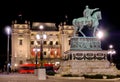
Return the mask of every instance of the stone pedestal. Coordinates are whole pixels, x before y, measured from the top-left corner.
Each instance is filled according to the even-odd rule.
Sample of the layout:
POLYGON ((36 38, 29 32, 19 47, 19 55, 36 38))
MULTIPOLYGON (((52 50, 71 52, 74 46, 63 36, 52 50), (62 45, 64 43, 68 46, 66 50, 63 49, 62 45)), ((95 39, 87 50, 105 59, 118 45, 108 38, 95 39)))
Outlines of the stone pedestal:
POLYGON ((44 68, 39 68, 38 71, 38 79, 41 80, 46 80, 46 69, 44 68))
POLYGON ((34 75, 37 76, 38 74, 38 69, 34 69, 34 75))
POLYGON ((101 41, 98 39, 94 37, 73 37, 72 39, 71 37, 70 47, 71 45, 70 50, 66 51, 67 60, 63 62, 61 66, 62 68, 60 70, 61 74, 76 74, 80 75, 89 74, 102 74, 115 75, 120 74, 120 73, 115 66, 111 66, 109 61, 107 59, 108 50, 102 50, 101 45, 101 41))

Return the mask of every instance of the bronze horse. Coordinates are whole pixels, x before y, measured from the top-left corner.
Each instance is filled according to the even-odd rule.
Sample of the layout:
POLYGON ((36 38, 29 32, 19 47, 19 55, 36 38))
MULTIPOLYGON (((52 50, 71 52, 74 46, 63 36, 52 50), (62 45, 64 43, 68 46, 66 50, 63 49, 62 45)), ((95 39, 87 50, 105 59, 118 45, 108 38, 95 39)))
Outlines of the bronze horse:
POLYGON ((84 36, 82 37, 86 37, 86 36, 82 31, 82 30, 84 27, 85 26, 90 26, 94 28, 93 35, 94 37, 96 34, 97 29, 98 31, 99 20, 101 20, 102 19, 101 14, 101 12, 99 11, 95 11, 97 12, 94 12, 92 16, 90 18, 82 17, 74 19, 73 20, 72 22, 75 28, 74 35, 75 36, 77 35, 75 35, 78 29, 79 29, 79 32, 84 36))

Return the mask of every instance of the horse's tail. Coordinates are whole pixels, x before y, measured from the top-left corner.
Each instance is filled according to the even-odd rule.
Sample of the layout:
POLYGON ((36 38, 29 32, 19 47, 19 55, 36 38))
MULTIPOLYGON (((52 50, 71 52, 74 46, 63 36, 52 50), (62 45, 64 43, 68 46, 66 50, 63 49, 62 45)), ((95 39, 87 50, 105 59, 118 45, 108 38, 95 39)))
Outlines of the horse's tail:
POLYGON ((76 25, 76 19, 73 19, 72 23, 75 27, 76 25))

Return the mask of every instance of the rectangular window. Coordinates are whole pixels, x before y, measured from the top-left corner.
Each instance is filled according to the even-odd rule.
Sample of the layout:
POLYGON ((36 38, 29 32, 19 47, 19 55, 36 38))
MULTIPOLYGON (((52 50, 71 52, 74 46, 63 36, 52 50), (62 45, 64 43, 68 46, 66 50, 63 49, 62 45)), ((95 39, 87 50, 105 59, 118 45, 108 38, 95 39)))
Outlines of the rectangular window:
POLYGON ((40 45, 40 41, 37 41, 37 44, 40 45))
POLYGON ((21 42, 24 40, 19 40, 19 45, 20 45, 24 44, 21 42))
POLYGON ((69 41, 69 46, 70 44, 70 39, 69 41))
POLYGON ((56 45, 58 45, 58 41, 56 41, 56 45))
POLYGON ((19 37, 23 37, 23 35, 19 35, 19 37))
POLYGON ((46 55, 46 52, 44 50, 44 55, 46 55))
POLYGON ((53 43, 54 42, 50 41, 50 45, 53 45, 53 43))
POLYGON ((34 41, 31 41, 31 45, 34 45, 34 41))
POLYGON ((48 43, 45 41, 42 43, 45 45, 48 43))

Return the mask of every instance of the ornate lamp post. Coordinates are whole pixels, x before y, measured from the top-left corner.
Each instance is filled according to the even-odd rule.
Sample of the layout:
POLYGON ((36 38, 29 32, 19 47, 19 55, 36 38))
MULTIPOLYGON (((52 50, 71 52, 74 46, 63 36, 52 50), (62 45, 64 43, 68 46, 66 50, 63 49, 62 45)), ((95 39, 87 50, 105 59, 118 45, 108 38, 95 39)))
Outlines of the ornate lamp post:
POLYGON ((41 30, 43 30, 43 26, 40 26, 39 28, 40 30, 40 34, 36 36, 39 36, 38 40, 39 38, 40 41, 40 65, 41 65, 39 70, 38 68, 38 79, 41 80, 46 80, 46 69, 42 67, 44 67, 43 64, 43 58, 44 60, 43 51, 43 42, 47 37, 44 33, 43 35, 43 31, 41 30))
MULTIPOLYGON (((35 67, 37 70, 38 66, 37 68, 38 60, 38 52, 41 50, 37 48, 37 41, 35 41, 35 48, 33 50, 35 53, 35 61, 36 67, 35 67)), ((37 35, 36 38, 38 38, 37 35)))
POLYGON ((109 45, 109 48, 108 53, 110 57, 110 65, 113 61, 113 55, 117 54, 116 53, 115 48, 114 50, 113 45, 109 45))
MULTIPOLYGON (((37 44, 38 46, 37 41, 35 41, 35 48, 33 50, 35 53, 35 68, 34 72, 36 76, 38 73, 38 69, 37 71, 38 67, 38 52, 41 50, 37 48, 37 44)), ((39 38, 36 34, 36 38, 38 39, 39 38)))
POLYGON ((46 34, 42 34, 44 33, 42 32, 44 27, 42 25, 38 28, 40 29, 40 34, 36 36, 38 36, 38 39, 40 39, 40 57, 41 67, 43 67, 43 61, 44 57, 43 54, 43 41, 47 38, 46 34))
POLYGON ((8 36, 7 39, 7 74, 9 74, 10 61, 9 60, 9 40, 11 31, 11 27, 9 26, 7 26, 6 29, 5 29, 8 36))

